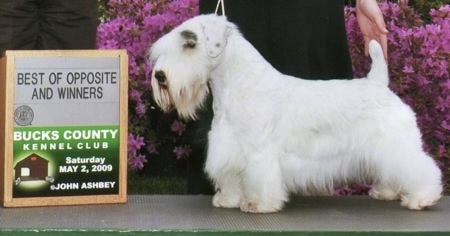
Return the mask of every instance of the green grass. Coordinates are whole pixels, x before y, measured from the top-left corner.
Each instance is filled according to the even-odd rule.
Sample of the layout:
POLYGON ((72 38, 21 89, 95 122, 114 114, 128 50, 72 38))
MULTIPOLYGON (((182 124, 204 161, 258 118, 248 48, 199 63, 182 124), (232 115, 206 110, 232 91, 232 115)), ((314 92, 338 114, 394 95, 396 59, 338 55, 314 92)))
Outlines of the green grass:
POLYGON ((155 177, 139 176, 133 173, 129 173, 128 184, 128 194, 166 194, 173 195, 182 194, 186 194, 187 190, 186 185, 186 180, 182 178, 173 177, 169 178, 159 178, 155 177))

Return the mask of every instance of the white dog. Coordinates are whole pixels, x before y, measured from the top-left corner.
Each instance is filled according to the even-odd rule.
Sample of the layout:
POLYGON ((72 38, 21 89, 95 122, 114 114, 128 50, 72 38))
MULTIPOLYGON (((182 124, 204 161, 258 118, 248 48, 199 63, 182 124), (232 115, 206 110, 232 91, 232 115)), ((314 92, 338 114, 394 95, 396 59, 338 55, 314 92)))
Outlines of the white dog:
POLYGON ((397 97, 388 87, 388 72, 381 48, 375 41, 370 43, 370 52, 373 63, 367 78, 348 80, 314 81, 300 79, 282 74, 273 68, 241 34, 235 25, 229 22, 223 17, 212 15, 202 15, 189 20, 161 38, 151 48, 151 59, 154 64, 152 82, 155 101, 165 110, 175 107, 181 117, 195 118, 196 110, 200 108, 211 86, 214 116, 209 134, 209 144, 205 169, 216 186, 216 193, 212 200, 215 207, 238 208, 245 212, 274 212, 282 209, 290 193, 311 194, 331 194, 334 186, 352 181, 373 181, 373 189, 369 192, 372 198, 383 200, 401 199, 401 206, 418 210, 435 204, 442 195, 441 172, 432 158, 423 151, 420 132, 417 125, 414 112, 397 97))

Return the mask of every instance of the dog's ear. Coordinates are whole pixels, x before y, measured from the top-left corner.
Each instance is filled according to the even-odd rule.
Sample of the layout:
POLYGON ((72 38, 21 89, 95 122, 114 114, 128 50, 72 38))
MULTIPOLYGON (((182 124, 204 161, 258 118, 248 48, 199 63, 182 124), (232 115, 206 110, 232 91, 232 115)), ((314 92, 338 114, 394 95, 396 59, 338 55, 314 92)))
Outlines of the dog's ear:
POLYGON ((230 23, 229 25, 226 20, 222 19, 213 19, 215 20, 206 21, 202 23, 203 32, 204 32, 206 48, 209 56, 214 58, 218 56, 222 53, 225 48, 227 44, 228 36, 232 28, 230 23))
POLYGON ((183 40, 183 48, 188 49, 192 49, 196 47, 198 40, 198 38, 196 34, 192 31, 188 30, 185 30, 180 33, 180 34, 183 40))

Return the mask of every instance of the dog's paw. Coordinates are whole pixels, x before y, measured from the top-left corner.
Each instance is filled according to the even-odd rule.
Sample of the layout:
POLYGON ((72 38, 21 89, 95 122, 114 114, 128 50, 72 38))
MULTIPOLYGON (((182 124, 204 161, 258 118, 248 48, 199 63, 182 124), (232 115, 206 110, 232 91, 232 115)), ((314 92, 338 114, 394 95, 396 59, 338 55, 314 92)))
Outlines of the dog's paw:
POLYGON ((267 205, 260 203, 256 201, 246 200, 245 200, 240 203, 240 209, 242 212, 251 213, 272 213, 280 211, 284 206, 284 203, 282 202, 272 205, 267 205))
POLYGON ((400 199, 400 193, 401 192, 388 189, 379 190, 375 188, 372 188, 369 192, 369 196, 373 198, 374 199, 388 201, 396 200, 400 199))
POLYGON ((442 196, 434 197, 421 197, 423 198, 408 196, 404 195, 406 196, 402 196, 401 201, 401 206, 406 207, 412 210, 422 210, 428 207, 435 205, 440 198, 442 196))
POLYGON ((226 208, 239 208, 240 198, 239 196, 227 196, 223 194, 220 191, 216 193, 213 198, 213 206, 217 207, 226 208))

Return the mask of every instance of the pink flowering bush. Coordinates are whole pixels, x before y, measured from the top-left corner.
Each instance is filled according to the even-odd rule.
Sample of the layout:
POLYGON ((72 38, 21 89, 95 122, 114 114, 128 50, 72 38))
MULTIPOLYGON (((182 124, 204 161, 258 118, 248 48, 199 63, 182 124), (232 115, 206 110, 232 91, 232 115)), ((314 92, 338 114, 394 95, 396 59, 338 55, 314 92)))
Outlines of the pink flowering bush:
MULTIPOLYGON (((450 73, 449 65, 450 61, 450 5, 431 10, 432 23, 424 24, 419 15, 411 8, 405 5, 400 5, 385 2, 380 4, 389 32, 388 36, 389 54, 390 87, 402 98, 404 102, 410 105, 416 113, 419 126, 423 134, 424 146, 425 150, 433 156, 441 167, 445 176, 445 180, 448 186, 450 174, 450 73)), ((356 21, 354 8, 348 7, 345 9, 347 32, 355 76, 362 77, 367 73, 370 65, 370 59, 364 56, 364 43, 356 21)))
POLYGON ((107 19, 98 27, 97 40, 97 46, 101 49, 126 49, 129 56, 129 127, 128 150, 128 160, 130 168, 134 170, 139 170, 143 168, 150 155, 163 155, 167 153, 160 153, 160 146, 168 143, 173 150, 168 154, 179 160, 188 157, 190 153, 190 145, 182 144, 180 138, 184 131, 186 125, 177 119, 175 115, 163 115, 155 105, 151 97, 150 73, 152 68, 147 61, 149 47, 160 37, 187 19, 198 14, 198 0, 157 0, 153 1, 143 0, 109 0, 104 18, 107 19))

